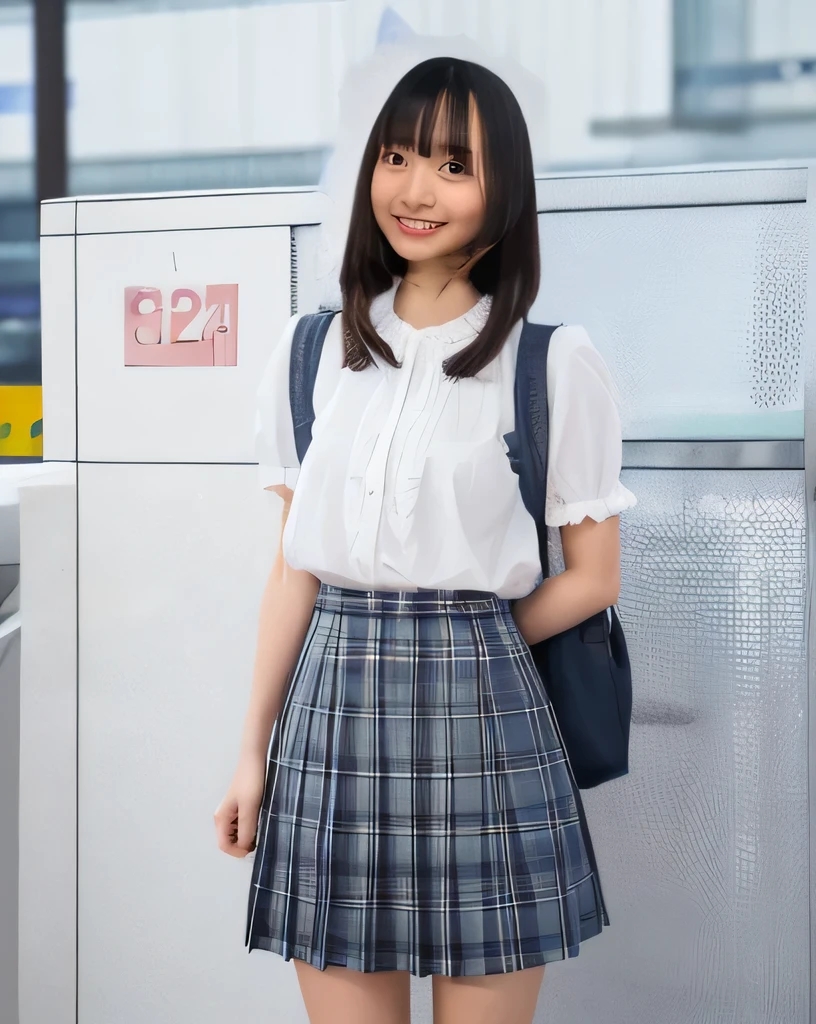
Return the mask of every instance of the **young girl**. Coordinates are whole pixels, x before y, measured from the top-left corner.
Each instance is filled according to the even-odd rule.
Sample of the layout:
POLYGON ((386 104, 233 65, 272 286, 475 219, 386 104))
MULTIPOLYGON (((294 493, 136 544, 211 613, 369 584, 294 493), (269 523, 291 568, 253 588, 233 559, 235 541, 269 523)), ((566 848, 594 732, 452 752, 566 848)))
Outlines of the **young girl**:
POLYGON ((298 466, 288 396, 293 317, 273 354, 259 391, 259 448, 262 484, 284 498, 282 542, 262 600, 255 672, 238 770, 216 817, 220 849, 239 857, 256 848, 248 905, 246 943, 294 960, 311 1024, 409 1024, 409 974, 432 975, 435 1024, 530 1024, 546 963, 572 956, 609 921, 579 795, 546 692, 528 647, 617 602, 620 582, 619 512, 637 500, 621 483, 621 427, 609 371, 582 326, 558 327, 547 356, 550 417, 547 525, 560 526, 566 571, 542 581, 535 522, 524 506, 502 435, 514 428, 514 373, 522 322, 539 290, 538 224, 530 143, 519 104, 501 79, 477 63, 436 57, 413 68, 394 89, 374 125, 361 163, 341 277, 344 306, 327 333, 315 384, 313 436, 302 466, 298 466))

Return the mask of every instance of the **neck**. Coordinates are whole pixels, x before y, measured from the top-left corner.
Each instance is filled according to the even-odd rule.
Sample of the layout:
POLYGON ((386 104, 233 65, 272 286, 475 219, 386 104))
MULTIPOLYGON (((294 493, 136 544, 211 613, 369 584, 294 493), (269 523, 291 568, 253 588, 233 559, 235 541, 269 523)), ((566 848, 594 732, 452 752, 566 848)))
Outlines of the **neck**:
POLYGON ((458 293, 475 291, 467 275, 462 275, 458 268, 461 261, 442 258, 408 263, 403 279, 406 289, 434 300, 441 299, 445 293, 458 293))
POLYGON ((438 265, 431 267, 424 264, 410 264, 394 296, 394 311, 398 317, 418 329, 438 325, 457 318, 472 308, 482 296, 468 278, 456 277, 450 269, 438 265))

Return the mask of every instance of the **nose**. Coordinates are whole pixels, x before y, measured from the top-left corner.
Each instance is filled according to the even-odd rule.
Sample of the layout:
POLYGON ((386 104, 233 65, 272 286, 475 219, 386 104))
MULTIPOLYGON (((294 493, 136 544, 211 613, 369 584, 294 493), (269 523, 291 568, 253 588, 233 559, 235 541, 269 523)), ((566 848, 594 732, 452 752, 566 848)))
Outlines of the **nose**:
POLYGON ((425 161, 415 161, 409 172, 403 179, 403 187, 401 191, 400 198, 406 209, 414 213, 431 209, 435 204, 435 191, 433 187, 433 172, 428 168, 424 166, 425 161))

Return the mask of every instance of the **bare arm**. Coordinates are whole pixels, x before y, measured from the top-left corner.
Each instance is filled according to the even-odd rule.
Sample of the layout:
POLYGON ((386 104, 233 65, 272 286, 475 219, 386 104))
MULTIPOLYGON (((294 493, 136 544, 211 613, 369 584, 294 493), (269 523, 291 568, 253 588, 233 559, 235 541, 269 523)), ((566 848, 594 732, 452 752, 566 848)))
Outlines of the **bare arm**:
POLYGON ((285 562, 282 549, 282 537, 293 495, 291 488, 280 485, 269 488, 284 500, 281 524, 281 532, 276 559, 268 578, 260 604, 258 638, 250 697, 241 744, 241 756, 265 757, 273 725, 282 705, 288 683, 297 662, 311 618, 320 583, 316 577, 307 571, 294 569, 285 562))
POLYGON ((580 523, 566 525, 560 528, 565 567, 564 572, 545 579, 534 591, 513 603, 513 617, 525 641, 531 646, 571 627, 617 602, 620 589, 620 551, 619 516, 612 516, 599 523, 588 516, 580 523))
POLYGON ((285 562, 282 549, 282 537, 294 493, 283 485, 267 488, 275 491, 284 501, 277 555, 262 596, 259 616, 258 639, 251 689, 237 768, 226 794, 213 815, 219 849, 232 856, 243 857, 254 849, 260 809, 264 789, 268 747, 274 722, 282 707, 288 684, 300 653, 314 608, 320 581, 309 572, 294 569, 285 562))

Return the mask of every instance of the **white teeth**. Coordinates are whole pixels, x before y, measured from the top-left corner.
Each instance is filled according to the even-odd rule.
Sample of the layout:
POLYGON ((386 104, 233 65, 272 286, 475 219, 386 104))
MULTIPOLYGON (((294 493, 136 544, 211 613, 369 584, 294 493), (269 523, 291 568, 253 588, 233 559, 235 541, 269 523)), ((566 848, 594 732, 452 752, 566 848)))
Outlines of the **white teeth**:
POLYGON ((397 219, 406 226, 416 229, 429 229, 440 225, 439 223, 414 220, 411 220, 401 217, 397 219))

